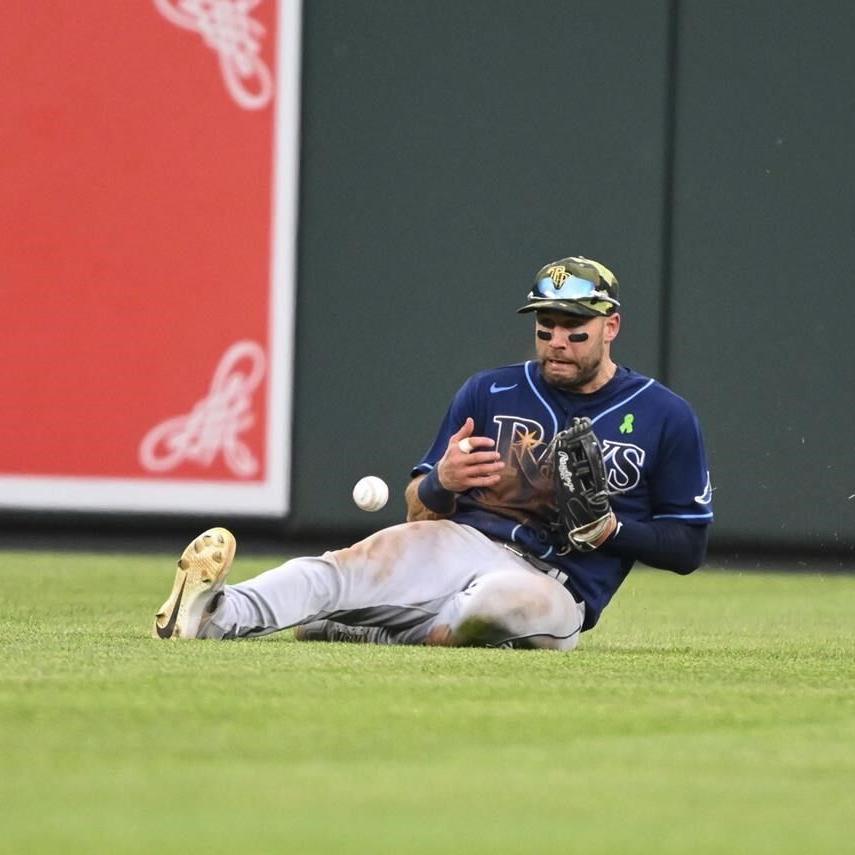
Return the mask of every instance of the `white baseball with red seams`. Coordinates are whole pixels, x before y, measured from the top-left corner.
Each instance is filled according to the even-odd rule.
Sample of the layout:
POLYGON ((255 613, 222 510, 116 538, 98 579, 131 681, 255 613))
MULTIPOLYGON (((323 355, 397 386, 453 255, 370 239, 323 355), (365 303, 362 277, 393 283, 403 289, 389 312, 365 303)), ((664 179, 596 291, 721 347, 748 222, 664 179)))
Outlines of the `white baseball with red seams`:
POLYGON ((365 476, 358 481, 353 489, 353 500, 360 509, 370 512, 376 512, 385 506, 389 497, 389 489, 384 480, 376 476, 365 476))

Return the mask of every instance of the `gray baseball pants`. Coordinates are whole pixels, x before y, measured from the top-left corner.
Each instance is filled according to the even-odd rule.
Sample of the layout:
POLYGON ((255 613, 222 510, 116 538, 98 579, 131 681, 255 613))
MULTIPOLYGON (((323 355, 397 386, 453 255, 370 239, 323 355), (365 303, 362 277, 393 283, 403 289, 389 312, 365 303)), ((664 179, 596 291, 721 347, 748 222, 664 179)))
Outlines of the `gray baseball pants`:
POLYGON ((573 649, 578 642, 585 610, 559 582, 531 566, 522 558, 471 527, 444 520, 407 523, 383 529, 353 546, 314 557, 295 558, 248 581, 226 586, 211 619, 200 632, 200 637, 227 638, 260 636, 320 619, 356 626, 383 627, 376 640, 391 643, 473 645, 573 649))

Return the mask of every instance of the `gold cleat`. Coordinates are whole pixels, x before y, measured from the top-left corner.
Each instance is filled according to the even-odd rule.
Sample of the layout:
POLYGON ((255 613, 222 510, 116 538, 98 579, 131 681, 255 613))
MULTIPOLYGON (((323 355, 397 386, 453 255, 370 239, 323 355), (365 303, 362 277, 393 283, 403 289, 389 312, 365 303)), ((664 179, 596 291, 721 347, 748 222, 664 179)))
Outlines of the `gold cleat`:
POLYGON ((203 624, 213 610, 209 608, 216 595, 223 587, 235 554, 236 542, 231 532, 223 528, 211 528, 200 535, 187 546, 179 559, 174 583, 169 597, 156 614, 152 634, 156 638, 196 638, 203 624))

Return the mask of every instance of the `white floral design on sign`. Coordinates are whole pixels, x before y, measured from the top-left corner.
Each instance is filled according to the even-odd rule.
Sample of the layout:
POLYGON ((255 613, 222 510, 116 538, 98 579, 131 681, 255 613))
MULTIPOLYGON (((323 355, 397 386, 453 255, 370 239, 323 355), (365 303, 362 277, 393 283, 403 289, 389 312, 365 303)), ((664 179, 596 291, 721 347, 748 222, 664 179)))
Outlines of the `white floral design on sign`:
POLYGON ((269 103, 273 94, 273 84, 271 72, 260 56, 261 42, 266 32, 263 25, 251 17, 252 11, 262 0, 153 0, 155 7, 167 20, 180 27, 199 33, 206 44, 218 54, 222 76, 229 92, 240 107, 249 110, 260 110, 269 103))
POLYGON ((229 470, 239 477, 251 477, 259 471, 259 464, 249 447, 239 437, 256 422, 252 408, 252 397, 265 373, 265 354, 260 345, 251 341, 239 341, 229 347, 217 366, 207 397, 197 402, 190 413, 170 418, 152 428, 143 439, 139 448, 139 462, 147 470, 153 472, 169 471, 187 461, 209 468, 220 452, 229 470))

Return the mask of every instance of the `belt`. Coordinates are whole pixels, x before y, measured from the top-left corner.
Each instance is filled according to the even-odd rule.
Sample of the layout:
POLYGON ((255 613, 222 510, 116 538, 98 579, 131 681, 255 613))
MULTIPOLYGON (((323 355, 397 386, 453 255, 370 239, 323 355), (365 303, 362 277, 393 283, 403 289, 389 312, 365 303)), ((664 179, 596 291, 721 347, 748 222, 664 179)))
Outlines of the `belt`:
POLYGON ((539 571, 557 580, 560 584, 565 585, 569 576, 557 567, 552 565, 530 552, 521 548, 516 544, 500 541, 503 547, 524 560, 539 571))

